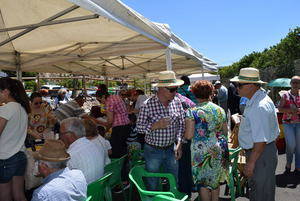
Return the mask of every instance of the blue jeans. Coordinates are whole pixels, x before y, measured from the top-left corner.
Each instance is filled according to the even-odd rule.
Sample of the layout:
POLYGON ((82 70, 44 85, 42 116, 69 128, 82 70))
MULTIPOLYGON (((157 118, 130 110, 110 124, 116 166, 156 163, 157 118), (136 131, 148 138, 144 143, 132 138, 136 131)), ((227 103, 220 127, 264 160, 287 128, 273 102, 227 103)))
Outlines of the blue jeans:
MULTIPOLYGON (((149 172, 160 172, 160 167, 162 166, 164 171, 162 172, 171 173, 175 176, 177 182, 177 178, 178 166, 177 161, 175 158, 174 148, 172 145, 170 148, 166 149, 161 149, 155 148, 145 143, 144 148, 144 156, 146 164, 146 170, 149 172)), ((159 178, 147 178, 147 184, 148 190, 157 190, 159 178)))
POLYGON ((283 124, 284 130, 285 139, 286 143, 286 153, 287 165, 291 165, 293 160, 293 156, 295 153, 295 166, 296 168, 300 168, 300 123, 293 123, 291 124, 283 124))

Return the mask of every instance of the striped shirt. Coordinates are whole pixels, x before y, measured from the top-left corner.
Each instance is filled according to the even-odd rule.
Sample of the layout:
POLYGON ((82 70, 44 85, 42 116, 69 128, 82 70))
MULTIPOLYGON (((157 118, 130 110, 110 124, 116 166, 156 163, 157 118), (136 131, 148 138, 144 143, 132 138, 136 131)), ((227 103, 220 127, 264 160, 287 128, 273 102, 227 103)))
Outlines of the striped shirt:
POLYGON ((127 111, 126 106, 124 102, 119 95, 110 95, 105 102, 106 110, 112 113, 113 113, 113 120, 112 127, 121 126, 129 124, 130 121, 129 120, 127 111))
POLYGON ((169 103, 168 107, 165 107, 159 100, 157 96, 154 96, 149 99, 141 109, 137 122, 137 133, 145 133, 145 142, 148 144, 161 147, 165 147, 173 144, 176 140, 181 141, 183 135, 184 129, 184 111, 181 104, 180 100, 176 97, 169 103), (163 129, 159 129, 151 131, 151 126, 160 119, 167 117, 171 119, 171 123, 167 128, 163 129))
POLYGON ((63 121, 61 120, 71 117, 79 117, 85 114, 84 109, 80 107, 76 101, 74 100, 72 101, 71 101, 59 106, 54 112, 56 117, 59 121, 63 121))
POLYGON ((43 180, 43 184, 38 188, 34 192, 31 201, 72 201, 85 200, 87 192, 87 184, 85 178, 83 174, 80 170, 70 170, 67 166, 66 168, 53 173, 48 176, 43 180))

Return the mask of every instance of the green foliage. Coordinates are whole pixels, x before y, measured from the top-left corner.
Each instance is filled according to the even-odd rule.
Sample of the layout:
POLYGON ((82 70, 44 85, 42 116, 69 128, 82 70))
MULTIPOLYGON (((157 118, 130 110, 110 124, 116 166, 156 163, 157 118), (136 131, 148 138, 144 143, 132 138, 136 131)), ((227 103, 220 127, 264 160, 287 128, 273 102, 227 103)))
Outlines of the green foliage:
POLYGON ((35 91, 37 88, 37 82, 36 84, 35 80, 28 80, 24 81, 25 85, 24 83, 25 87, 25 90, 30 90, 35 91))
POLYGON ((243 57, 240 61, 236 62, 229 66, 227 66, 219 70, 220 75, 223 80, 227 80, 233 77, 238 74, 240 69, 246 67, 254 67, 260 69, 271 68, 275 68, 275 77, 292 77, 294 74, 294 61, 300 58, 300 27, 297 27, 289 32, 287 36, 283 39, 276 45, 270 47, 261 52, 253 52, 250 54, 243 57))

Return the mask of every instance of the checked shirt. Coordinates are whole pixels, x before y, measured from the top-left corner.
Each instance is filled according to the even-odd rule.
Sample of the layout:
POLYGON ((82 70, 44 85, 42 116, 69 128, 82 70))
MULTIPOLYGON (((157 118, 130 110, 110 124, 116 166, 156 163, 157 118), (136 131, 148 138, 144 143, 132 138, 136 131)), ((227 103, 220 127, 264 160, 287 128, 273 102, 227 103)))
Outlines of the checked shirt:
POLYGON ((172 144, 176 141, 181 141, 183 135, 184 129, 184 111, 181 104, 180 100, 176 97, 169 103, 168 107, 165 107, 159 100, 157 96, 153 96, 141 108, 137 122, 137 133, 145 133, 145 142, 148 144, 160 147, 164 147, 168 146, 172 144), (151 125, 163 118, 167 117, 171 119, 170 124, 167 128, 163 129, 159 129, 151 131, 151 125))

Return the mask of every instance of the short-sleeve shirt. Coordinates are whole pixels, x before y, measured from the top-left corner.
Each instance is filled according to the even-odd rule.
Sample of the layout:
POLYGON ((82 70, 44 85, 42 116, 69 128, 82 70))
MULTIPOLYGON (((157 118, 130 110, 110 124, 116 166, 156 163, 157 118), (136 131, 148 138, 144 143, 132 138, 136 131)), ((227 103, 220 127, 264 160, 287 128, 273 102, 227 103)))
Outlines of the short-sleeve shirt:
POLYGON ((97 137, 91 140, 91 142, 95 143, 98 146, 102 149, 104 150, 105 161, 105 165, 109 164, 111 161, 108 155, 108 150, 112 149, 110 142, 100 135, 97 136, 97 137))
MULTIPOLYGON (((295 107, 296 108, 300 108, 300 96, 296 96, 292 95, 290 91, 286 91, 288 92, 284 93, 282 97, 285 101, 285 105, 282 107, 287 108, 291 108, 295 107)), ((287 113, 283 113, 283 115, 282 122, 286 124, 291 123, 300 123, 300 115, 298 114, 287 113)))
POLYGON ((68 201, 72 201, 85 200, 87 193, 87 184, 83 174, 80 170, 70 170, 67 166, 66 168, 53 173, 46 177, 43 181, 43 185, 42 185, 34 191, 33 196, 31 201, 62 201, 60 200, 68 201))
POLYGON ((257 91, 247 103, 242 118, 240 125, 238 137, 240 146, 244 149, 250 149, 254 147, 254 143, 264 142, 269 143, 273 142, 279 134, 279 129, 276 111, 275 106, 273 102, 263 89, 257 91))
POLYGON ((113 120, 112 127, 121 126, 129 124, 130 120, 129 122, 128 114, 125 103, 124 102, 119 95, 110 95, 106 100, 105 104, 106 108, 106 110, 112 112, 113 114, 113 120))
POLYGON ((82 171, 85 177, 88 184, 93 182, 103 176, 105 163, 104 160, 104 151, 103 149, 99 149, 94 143, 84 137, 78 139, 70 145, 70 146, 67 151, 70 154, 71 158, 67 163, 67 166, 71 169, 78 169, 82 171))
POLYGON ((28 116, 25 110, 19 103, 15 102, 10 102, 2 106, 0 106, 0 117, 5 119, 8 121, 7 122, 0 136, 0 159, 7 159, 23 149, 24 147, 24 142, 27 134, 28 116))
POLYGON ((80 107, 78 103, 74 100, 69 102, 68 102, 59 106, 54 112, 56 117, 59 121, 63 121, 61 120, 71 117, 79 117, 85 114, 84 109, 80 107))
POLYGON ((176 140, 181 141, 182 139, 184 128, 184 111, 180 100, 176 97, 171 101, 166 108, 159 100, 157 96, 154 96, 147 100, 146 104, 141 108, 137 122, 136 127, 138 133, 145 133, 145 142, 148 144, 161 147, 165 147, 173 144, 176 140), (159 129, 151 131, 151 126, 156 122, 162 118, 166 118, 167 116, 171 121, 170 126, 164 129, 159 129))

